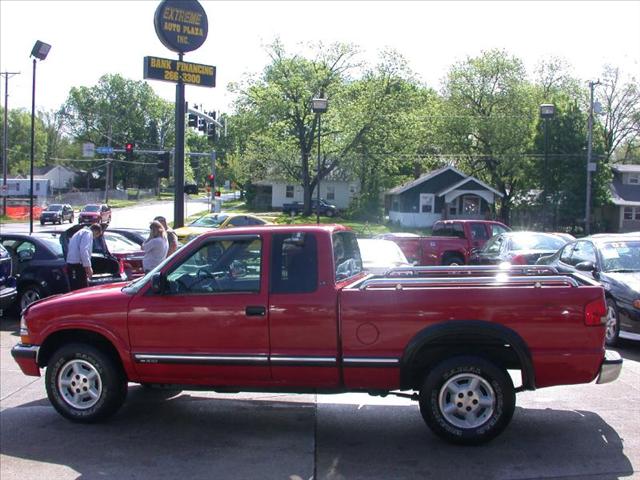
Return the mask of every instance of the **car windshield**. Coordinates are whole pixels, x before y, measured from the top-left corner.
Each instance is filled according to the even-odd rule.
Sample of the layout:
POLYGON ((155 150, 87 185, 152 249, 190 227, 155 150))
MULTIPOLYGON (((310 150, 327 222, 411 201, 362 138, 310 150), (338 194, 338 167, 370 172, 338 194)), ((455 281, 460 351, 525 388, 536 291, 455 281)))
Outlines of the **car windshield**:
POLYGON ((100 210, 100 206, 98 205, 86 205, 83 210, 83 211, 88 212, 97 212, 100 210))
POLYGON ((208 215, 201 217, 190 224, 189 226, 200 227, 218 228, 228 217, 228 215, 222 215, 219 214, 215 215, 208 215))
POLYGON ((139 251, 140 247, 139 245, 122 236, 113 233, 105 232, 104 237, 108 247, 109 251, 116 253, 120 252, 139 251))
POLYGON ((511 239, 511 250, 517 251, 520 250, 544 250, 553 251, 557 250, 566 244, 566 241, 556 236, 542 234, 528 233, 529 234, 513 235, 511 239))
POLYGON ((47 209, 47 211, 58 211, 62 210, 62 205, 50 205, 47 209))
POLYGON ((600 251, 603 261, 603 271, 608 272, 633 272, 640 271, 640 241, 616 241, 607 243, 600 247, 600 251))

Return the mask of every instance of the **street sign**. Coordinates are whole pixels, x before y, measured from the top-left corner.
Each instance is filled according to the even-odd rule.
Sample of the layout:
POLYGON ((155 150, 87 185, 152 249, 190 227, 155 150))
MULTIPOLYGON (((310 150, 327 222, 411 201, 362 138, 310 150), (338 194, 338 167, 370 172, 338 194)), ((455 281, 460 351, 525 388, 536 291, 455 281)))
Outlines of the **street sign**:
POLYGON ((178 82, 179 78, 186 84, 209 87, 215 87, 216 79, 216 67, 212 66, 148 56, 144 58, 144 65, 143 78, 159 80, 171 82, 178 82))
POLYGON ((82 154, 85 158, 89 157, 91 158, 95 156, 95 144, 91 143, 83 143, 82 150, 82 154))
POLYGON ((114 148, 112 147, 96 147, 95 150, 96 153, 101 154, 111 154, 114 152, 114 148))
POLYGON ((154 16, 154 24, 157 36, 165 47, 177 53, 183 53, 195 50, 202 46, 208 35, 208 21, 206 13, 203 8, 197 0, 163 0, 158 7, 154 16))

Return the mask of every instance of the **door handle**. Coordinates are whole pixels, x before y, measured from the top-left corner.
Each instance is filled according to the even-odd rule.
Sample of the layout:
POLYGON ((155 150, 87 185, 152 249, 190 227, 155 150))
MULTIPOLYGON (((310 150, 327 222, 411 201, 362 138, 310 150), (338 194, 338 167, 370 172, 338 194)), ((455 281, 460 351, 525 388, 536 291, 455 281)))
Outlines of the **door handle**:
POLYGON ((266 308, 263 306, 247 306, 245 312, 246 312, 246 316, 265 316, 266 314, 266 308))

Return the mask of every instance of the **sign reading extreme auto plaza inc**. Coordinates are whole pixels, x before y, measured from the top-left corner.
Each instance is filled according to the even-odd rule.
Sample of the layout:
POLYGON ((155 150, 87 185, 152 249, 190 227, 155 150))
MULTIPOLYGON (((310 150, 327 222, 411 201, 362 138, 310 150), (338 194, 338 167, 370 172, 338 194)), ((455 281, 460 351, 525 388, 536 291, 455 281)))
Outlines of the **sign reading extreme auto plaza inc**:
POLYGON ((163 0, 155 12, 154 24, 156 32, 163 45, 174 52, 182 53, 195 50, 201 46, 207 38, 208 30, 208 21, 206 13, 198 1, 194 0, 163 0))

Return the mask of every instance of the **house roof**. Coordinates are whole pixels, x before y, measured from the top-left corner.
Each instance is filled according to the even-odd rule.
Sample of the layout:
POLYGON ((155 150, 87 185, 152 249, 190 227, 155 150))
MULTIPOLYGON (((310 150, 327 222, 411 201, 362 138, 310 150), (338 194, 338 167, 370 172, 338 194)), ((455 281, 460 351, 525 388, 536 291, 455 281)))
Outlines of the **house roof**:
POLYGON ((494 189, 485 183, 474 177, 468 177, 453 185, 437 193, 438 196, 442 196, 460 187, 469 182, 474 182, 480 185, 486 189, 492 192, 499 197, 503 197, 504 195, 498 191, 494 189))
POLYGON ((613 170, 619 173, 640 173, 640 164, 614 164, 611 166, 612 170, 613 170))
POLYGON ((621 178, 614 178, 610 186, 612 200, 615 205, 624 206, 640 206, 640 185, 628 184, 623 184, 621 178))
POLYGON ((37 175, 45 175, 56 167, 55 164, 54 166, 36 167, 34 169, 34 174, 37 175))
POLYGON ((389 190, 385 193, 389 194, 394 195, 403 193, 430 179, 435 177, 445 172, 446 171, 451 170, 457 173, 466 179, 468 176, 461 172, 452 166, 448 166, 433 171, 419 178, 389 190))

